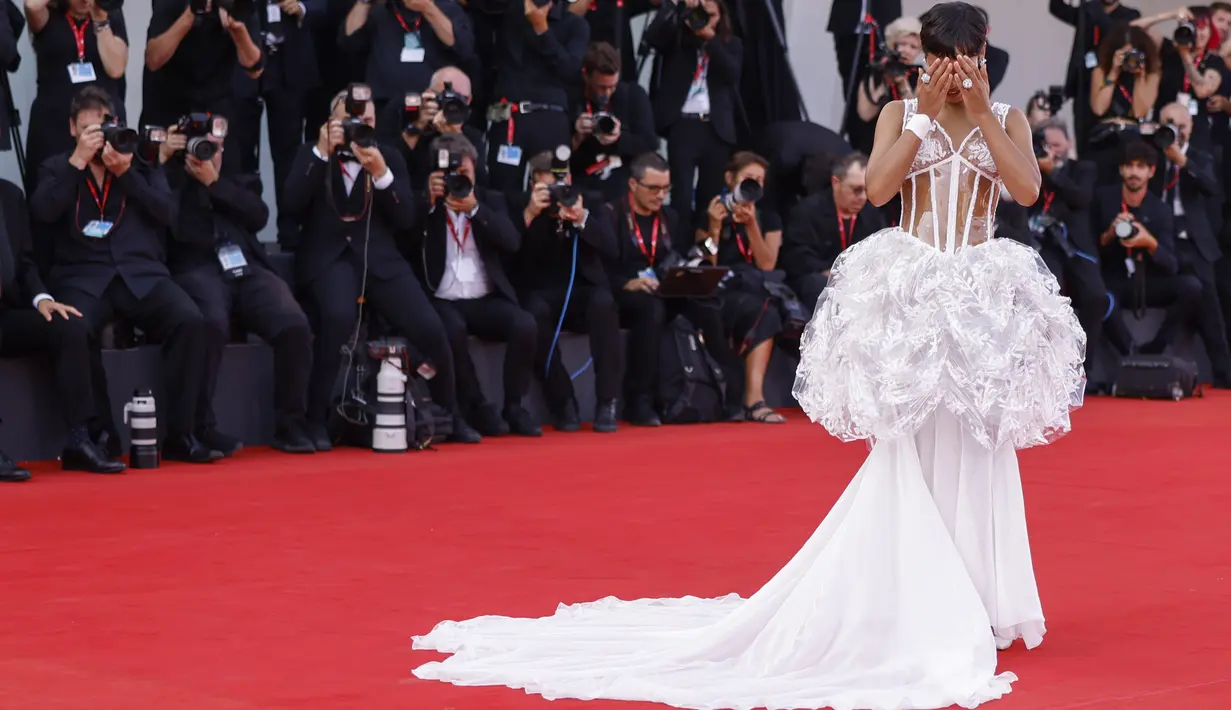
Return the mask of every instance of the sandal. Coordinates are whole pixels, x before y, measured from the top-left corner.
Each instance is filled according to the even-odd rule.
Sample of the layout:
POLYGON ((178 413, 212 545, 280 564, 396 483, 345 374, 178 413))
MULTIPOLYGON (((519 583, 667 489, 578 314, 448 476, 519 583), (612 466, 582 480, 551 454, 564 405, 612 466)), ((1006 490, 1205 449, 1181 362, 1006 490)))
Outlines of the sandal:
POLYGON ((745 420, 758 423, 779 424, 787 423, 785 417, 768 407, 765 401, 760 401, 746 407, 744 411, 745 415, 745 420))

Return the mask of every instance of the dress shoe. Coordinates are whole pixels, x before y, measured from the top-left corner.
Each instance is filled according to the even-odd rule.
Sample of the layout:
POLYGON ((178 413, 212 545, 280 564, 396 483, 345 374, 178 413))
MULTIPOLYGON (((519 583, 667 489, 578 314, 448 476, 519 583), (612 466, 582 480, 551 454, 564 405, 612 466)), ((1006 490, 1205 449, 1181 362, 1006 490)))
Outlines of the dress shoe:
POLYGON ((474 422, 474 427, 483 437, 495 437, 510 434, 510 427, 492 405, 484 403, 472 409, 470 421, 474 422))
POLYGON ((581 423, 576 401, 570 399, 559 411, 555 413, 554 422, 554 427, 557 431, 568 432, 575 432, 580 430, 581 423))
POLYGON ((311 441, 314 447, 317 452, 327 452, 332 451, 333 447, 332 440, 325 425, 313 422, 308 422, 304 427, 304 432, 311 441))
POLYGON ((169 438, 163 443, 162 459, 192 463, 211 463, 224 458, 223 453, 207 446, 193 435, 183 435, 169 438))
POLYGON ((307 454, 316 453, 317 449, 311 437, 298 425, 287 425, 276 430, 270 445, 275 449, 284 453, 297 454, 307 454))
POLYGON ((127 467, 124 463, 110 459, 98 445, 91 441, 86 440, 77 445, 68 445, 63 449, 60 457, 62 470, 69 471, 83 471, 101 474, 116 474, 124 472, 127 467))
POLYGON ((542 429, 526 409, 520 405, 509 405, 504 408, 503 417, 513 435, 527 437, 538 437, 542 435, 542 429))
POLYGON ((237 438, 221 432, 211 427, 199 430, 196 434, 196 438, 203 444, 213 450, 221 452, 224 457, 231 457, 238 453, 243 447, 242 441, 237 438))
POLYGON ((655 411, 649 397, 634 397, 628 404, 624 413, 624 419, 634 426, 645 427, 658 427, 662 425, 661 419, 655 411))
POLYGON ((613 399, 601 402, 597 405, 593 425, 594 431, 601 433, 612 433, 616 432, 618 428, 616 412, 617 408, 617 401, 613 399))
POLYGON ((30 472, 20 467, 14 462, 2 451, 0 451, 0 482, 20 482, 29 480, 32 477, 30 472))
POLYGON ((122 438, 117 431, 110 429, 104 429, 95 437, 94 442, 99 450, 108 458, 113 460, 118 459, 124 455, 122 438))
POLYGON ((453 430, 447 441, 455 443, 476 444, 482 442, 482 437, 479 432, 470 426, 462 416, 454 416, 453 421, 453 430))

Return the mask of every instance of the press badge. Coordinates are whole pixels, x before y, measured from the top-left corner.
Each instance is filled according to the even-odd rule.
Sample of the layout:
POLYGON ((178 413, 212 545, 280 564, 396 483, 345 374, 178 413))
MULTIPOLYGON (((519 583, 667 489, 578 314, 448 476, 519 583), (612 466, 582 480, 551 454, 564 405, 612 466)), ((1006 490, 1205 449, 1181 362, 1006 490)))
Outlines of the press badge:
POLYGON ((68 71, 71 83, 76 84, 92 82, 96 81, 96 74, 92 62, 81 62, 68 64, 68 71))
POLYGON ((1095 51, 1090 51, 1085 54, 1085 69, 1094 69, 1098 64, 1098 59, 1095 51))
POLYGON ((1180 105, 1185 107, 1192 116, 1197 116, 1199 112, 1199 103, 1195 100, 1193 96, 1185 92, 1181 92, 1177 94, 1176 101, 1180 105))
POLYGON ((646 268, 638 273, 638 277, 640 278, 652 280, 657 280, 656 274, 652 268, 646 268))
POLYGON ((411 32, 404 35, 404 46, 401 52, 401 62, 406 63, 422 63, 425 59, 425 51, 422 45, 420 34, 417 32, 411 32))
POLYGON ((1135 274, 1135 264, 1132 258, 1129 257, 1125 259, 1125 263, 1127 274, 1131 279, 1135 274))
POLYGON ((107 236, 114 226, 113 222, 102 220, 93 220, 86 224, 82 231, 85 236, 93 238, 103 238, 107 236))
POLYGON ((219 247, 217 251, 220 265, 224 273, 228 275, 232 278, 239 278, 245 275, 248 265, 241 249, 233 244, 229 243, 219 247))
POLYGON ((272 24, 281 22, 281 10, 279 5, 273 4, 267 5, 267 19, 268 23, 272 24))
POLYGON ((498 150, 497 159, 498 163, 511 166, 519 166, 522 158, 522 149, 518 146, 508 144, 499 146, 498 150))

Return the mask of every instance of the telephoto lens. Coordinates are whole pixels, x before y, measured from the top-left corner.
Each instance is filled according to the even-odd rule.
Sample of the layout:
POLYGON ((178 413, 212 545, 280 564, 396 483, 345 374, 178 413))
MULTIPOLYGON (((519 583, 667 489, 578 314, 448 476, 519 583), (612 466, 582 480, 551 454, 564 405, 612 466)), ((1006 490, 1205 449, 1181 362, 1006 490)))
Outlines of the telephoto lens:
POLYGON ((1196 40, 1196 26, 1191 22, 1182 22, 1177 25, 1173 35, 1173 41, 1176 46, 1181 47, 1191 47, 1195 46, 1196 40))
POLYGON ((1160 151, 1164 151, 1177 142, 1178 136, 1178 132, 1175 126, 1171 124, 1163 124, 1157 128, 1152 137, 1152 142, 1160 151))
POLYGON ((688 12, 685 17, 685 25, 695 32, 702 30, 710 23, 711 17, 708 11, 703 6, 697 6, 688 12))
POLYGON ((108 114, 104 116, 100 129, 106 142, 117 152, 123 154, 134 154, 140 146, 140 137, 136 130, 127 128, 123 122, 108 114))
POLYGON ((445 82, 443 91, 436 98, 445 121, 451 125, 462 125, 470 118, 470 107, 464 96, 454 90, 451 82, 445 82))
POLYGON ((753 179, 745 179, 738 184, 735 189, 726 194, 724 201, 725 205, 729 211, 733 211, 736 204, 747 203, 754 203, 758 201, 762 198, 764 191, 762 185, 753 179))
POLYGON ((1114 227, 1114 232, 1116 237, 1121 240, 1127 240, 1135 237, 1138 233, 1138 229, 1132 222, 1125 220, 1118 220, 1114 227))

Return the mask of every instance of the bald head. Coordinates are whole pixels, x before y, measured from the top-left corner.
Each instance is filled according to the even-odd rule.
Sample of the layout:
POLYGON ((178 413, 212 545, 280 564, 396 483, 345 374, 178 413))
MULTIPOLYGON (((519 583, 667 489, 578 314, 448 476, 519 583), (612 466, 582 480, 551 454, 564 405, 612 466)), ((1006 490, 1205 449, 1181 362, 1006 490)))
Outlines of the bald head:
POLYGON ((433 92, 438 94, 444 90, 446 82, 451 83, 453 90, 466 97, 468 103, 472 95, 470 78, 466 73, 457 67, 447 66, 436 71, 431 80, 430 88, 433 92))
POLYGON ((1179 142, 1186 145, 1191 134, 1193 124, 1191 115, 1188 108, 1178 103, 1170 103, 1160 111, 1159 118, 1161 123, 1173 125, 1179 133, 1179 142))

